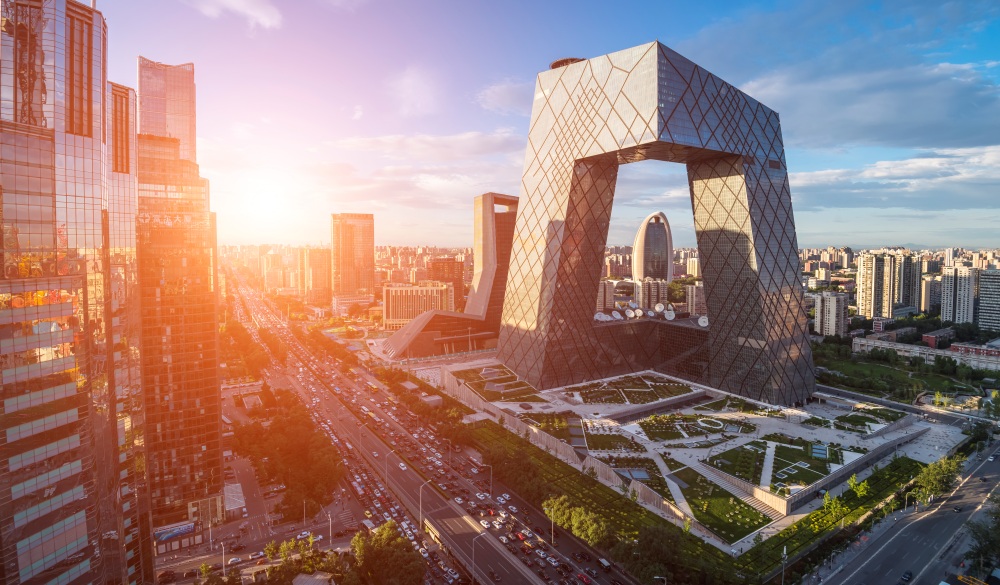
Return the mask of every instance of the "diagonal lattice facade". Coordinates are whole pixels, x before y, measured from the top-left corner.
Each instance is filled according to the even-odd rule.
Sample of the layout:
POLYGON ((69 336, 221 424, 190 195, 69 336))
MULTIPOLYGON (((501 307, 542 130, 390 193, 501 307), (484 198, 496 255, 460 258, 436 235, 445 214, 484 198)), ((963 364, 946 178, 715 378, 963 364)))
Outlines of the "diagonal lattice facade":
POLYGON ((500 360, 535 387, 547 388, 648 368, 676 371, 681 366, 688 376, 731 392, 777 404, 802 403, 816 388, 799 276, 799 261, 778 114, 657 41, 593 59, 571 62, 538 75, 498 348, 500 360), (685 333, 683 327, 665 322, 596 323, 591 310, 602 264, 619 165, 647 159, 686 163, 710 321, 707 338, 698 348, 684 345, 699 336, 685 333), (680 363, 686 352, 704 359, 704 367, 692 368, 680 363))

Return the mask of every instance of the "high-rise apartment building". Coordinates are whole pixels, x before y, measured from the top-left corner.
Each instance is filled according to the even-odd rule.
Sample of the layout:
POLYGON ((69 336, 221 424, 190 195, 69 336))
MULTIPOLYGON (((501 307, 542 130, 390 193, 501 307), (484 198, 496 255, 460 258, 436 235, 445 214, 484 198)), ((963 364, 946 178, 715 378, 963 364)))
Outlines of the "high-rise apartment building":
POLYGON ((891 318, 902 309, 906 307, 920 308, 921 278, 919 258, 905 253, 863 253, 857 256, 857 296, 858 314, 867 318, 882 317, 891 318))
POLYGON ((939 275, 923 275, 921 283, 921 300, 920 311, 928 313, 936 310, 940 310, 942 294, 942 277, 939 275))
POLYGON ((596 311, 604 311, 614 309, 615 305, 615 282, 608 280, 601 280, 598 285, 598 291, 596 303, 596 311))
POLYGON ((331 250, 327 248, 316 248, 308 247, 298 249, 297 260, 296 280, 299 296, 308 304, 327 307, 331 300, 331 250))
POLYGON ((137 226, 138 274, 142 319, 142 381, 145 418, 146 469, 156 554, 165 554, 206 542, 210 523, 222 517, 221 395, 219 374, 217 249, 215 216, 209 209, 209 182, 200 176, 193 145, 195 92, 193 64, 167 65, 139 57, 139 128, 164 134, 140 134, 138 138, 138 217, 137 226))
POLYGON ((946 266, 942 271, 941 291, 941 320, 946 322, 963 323, 976 323, 977 303, 979 294, 980 272, 977 268, 965 267, 946 266))
POLYGON ((977 326, 982 330, 1000 332, 1000 270, 993 269, 980 272, 979 279, 979 308, 977 320, 977 326))
POLYGON ((107 26, 100 12, 74 0, 4 0, 0 9, 0 201, 3 210, 0 285, 0 359, 3 363, 0 416, 0 582, 8 584, 152 582, 152 560, 142 493, 142 406, 138 396, 135 279, 135 95, 131 89, 107 82, 107 26), (101 535, 113 531, 117 538, 103 540, 101 535))
POLYGON ((343 213, 331 215, 331 268, 332 294, 336 297, 352 297, 360 295, 372 295, 374 291, 375 254, 374 249, 374 216, 370 214, 343 213))
POLYGON ((383 288, 383 322, 385 330, 395 330, 399 329, 423 313, 429 311, 454 311, 454 289, 451 283, 428 281, 412 284, 386 284, 383 288))
POLYGON ((686 266, 687 274, 694 277, 701 277, 701 267, 700 263, 699 258, 696 257, 687 259, 686 266))
MULTIPOLYGON (((455 292, 455 304, 456 310, 462 310, 465 304, 464 299, 464 292, 465 288, 464 283, 464 261, 451 257, 442 257, 428 260, 426 280, 451 283, 455 292)), ((413 279, 413 282, 417 282, 422 279, 413 279)))
POLYGON ((848 330, 848 298, 846 294, 827 291, 814 295, 815 303, 815 316, 813 324, 813 331, 819 335, 828 336, 837 336, 846 337, 848 330))
POLYGON ((640 282, 634 283, 634 298, 637 305, 643 309, 649 309, 653 308, 658 304, 666 304, 669 300, 669 281, 662 279, 655 279, 647 277, 640 282))
POLYGON ((705 296, 705 290, 702 282, 696 282, 695 284, 685 285, 685 300, 688 312, 695 315, 707 315, 708 311, 705 296))

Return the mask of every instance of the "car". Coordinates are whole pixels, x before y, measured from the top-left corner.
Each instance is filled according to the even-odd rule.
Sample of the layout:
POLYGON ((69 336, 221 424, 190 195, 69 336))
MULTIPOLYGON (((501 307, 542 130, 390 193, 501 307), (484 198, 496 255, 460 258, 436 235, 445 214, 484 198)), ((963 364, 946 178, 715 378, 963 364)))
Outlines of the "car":
POLYGON ((265 553, 263 552, 254 552, 249 555, 249 560, 254 560, 265 557, 265 553))
POLYGON ((392 520, 391 519, 391 515, 387 512, 383 512, 383 516, 386 521, 392 520))
POLYGON ((233 557, 226 563, 229 565, 236 565, 241 563, 244 561, 239 557, 233 557))
POLYGON ((594 578, 597 578, 598 574, 596 570, 597 569, 589 568, 585 568, 584 571, 589 575, 594 578))
POLYGON ((518 532, 514 535, 521 541, 522 541, 526 540, 526 536, 521 532, 518 532))
POLYGON ((987 461, 992 462, 995 460, 995 456, 992 455, 988 457, 987 461))
POLYGON ((457 504, 462 504, 464 500, 460 497, 455 497, 454 500, 457 504))
POLYGON ((528 538, 532 538, 535 536, 534 533, 527 529, 525 529, 521 532, 528 538))
POLYGON ((508 509, 510 513, 515 514, 519 513, 518 512, 518 510, 516 506, 511 505, 506 508, 508 509))
POLYGON ((548 556, 544 551, 540 550, 535 550, 536 554, 543 559, 544 559, 548 556))
POLYGON ((501 578, 494 570, 490 569, 488 573, 490 579, 495 582, 500 582, 501 578))
POLYGON ((901 577, 901 580, 905 582, 909 582, 912 578, 913 576, 912 571, 907 570, 909 571, 905 571, 901 577))
POLYGON ((487 495, 481 492, 480 492, 475 494, 477 499, 481 500, 481 501, 485 499, 487 495))
POLYGON ((373 450, 372 455, 374 458, 378 458, 379 456, 378 452, 374 451, 373 450))
POLYGON ((495 501, 499 504, 504 504, 506 501, 506 499, 501 496, 497 496, 495 499, 495 501))
POLYGON ((485 520, 480 520, 479 522, 485 529, 489 529, 490 528, 490 524, 489 521, 485 520))
POLYGON ((429 559, 429 555, 426 549, 426 548, 421 547, 418 551, 423 558, 428 559, 429 559))
POLYGON ((500 543, 506 544, 510 541, 509 540, 506 536, 502 535, 498 537, 500 538, 498 539, 502 542, 500 543))
POLYGON ((560 563, 554 556, 550 556, 546 559, 548 563, 554 567, 559 567, 560 563))
POLYGON ((201 575, 200 571, 196 570, 197 569, 193 569, 187 571, 183 573, 183 577, 186 578, 196 578, 200 576, 201 575))
POLYGON ((246 549, 246 546, 242 544, 237 544, 231 548, 231 552, 240 552, 246 549))
POLYGON ((986 477, 980 477, 979 480, 980 482, 984 483, 988 481, 988 478, 986 477))
POLYGON ((592 581, 588 576, 582 573, 580 573, 576 575, 577 580, 578 580, 586 585, 588 585, 593 582, 592 581))
POLYGON ((371 518, 373 515, 371 511, 366 509, 364 513, 366 518, 371 518))
POLYGON ((508 493, 504 493, 500 496, 502 497, 506 500, 510 500, 511 498, 511 497, 508 493))
POLYGON ((400 462, 398 465, 399 467, 402 471, 406 471, 407 469, 407 465, 406 467, 405 463, 400 462))
POLYGON ((296 536, 296 540, 304 540, 310 537, 311 536, 311 532, 307 531, 303 531, 296 536))
POLYGON ((960 506, 954 506, 953 509, 954 512, 958 513, 962 511, 962 507, 960 506))

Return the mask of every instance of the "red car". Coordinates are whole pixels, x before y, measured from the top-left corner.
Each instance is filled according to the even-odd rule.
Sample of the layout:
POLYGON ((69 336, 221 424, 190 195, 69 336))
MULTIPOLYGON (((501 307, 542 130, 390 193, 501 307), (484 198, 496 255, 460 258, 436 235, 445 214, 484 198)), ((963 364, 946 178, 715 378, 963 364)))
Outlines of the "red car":
POLYGON ((592 580, 586 575, 582 573, 581 573, 576 576, 578 580, 586 585, 592 584, 592 580))
POLYGON ((522 533, 517 531, 516 536, 519 540, 524 541, 526 538, 526 536, 522 533))

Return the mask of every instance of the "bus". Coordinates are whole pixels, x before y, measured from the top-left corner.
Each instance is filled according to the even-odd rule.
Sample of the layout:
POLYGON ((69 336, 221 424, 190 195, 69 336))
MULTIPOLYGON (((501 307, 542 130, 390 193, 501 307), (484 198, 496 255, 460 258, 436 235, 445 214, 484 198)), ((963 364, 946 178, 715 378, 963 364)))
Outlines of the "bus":
POLYGON ((373 383, 368 381, 367 385, 371 391, 371 392, 375 393, 378 392, 378 387, 373 383))

